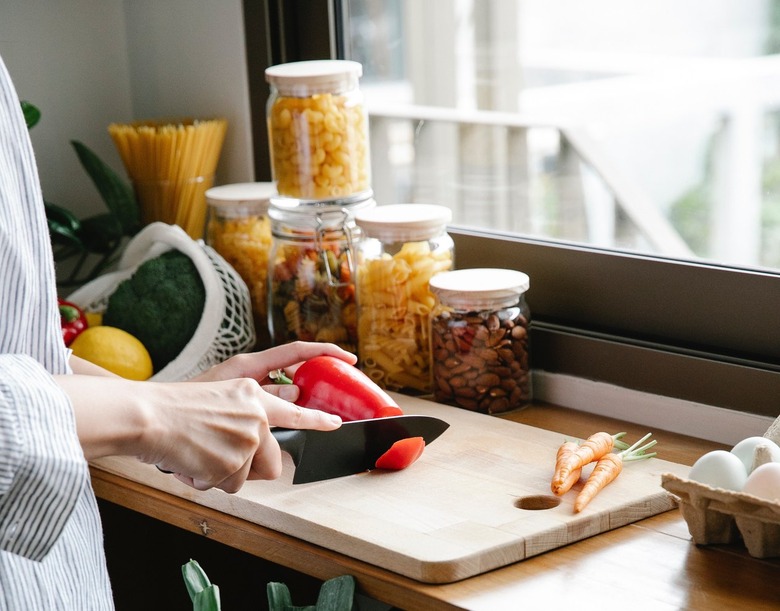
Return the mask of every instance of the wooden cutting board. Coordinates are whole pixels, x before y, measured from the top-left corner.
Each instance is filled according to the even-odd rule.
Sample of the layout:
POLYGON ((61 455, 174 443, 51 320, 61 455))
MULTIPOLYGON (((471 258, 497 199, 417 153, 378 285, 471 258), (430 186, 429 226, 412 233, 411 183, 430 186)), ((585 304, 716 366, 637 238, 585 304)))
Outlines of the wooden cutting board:
POLYGON ((447 583, 479 574, 674 508, 675 499, 661 487, 661 473, 687 475, 689 467, 656 458, 628 463, 619 477, 603 491, 579 514, 573 514, 573 502, 581 483, 559 500, 548 490, 557 448, 566 438, 561 434, 414 398, 398 396, 405 413, 434 415, 450 423, 450 428, 428 448, 416 463, 402 472, 373 471, 337 479, 295 486, 291 484, 294 467, 287 454, 283 475, 278 481, 248 481, 239 493, 230 495, 217 490, 198 492, 132 458, 104 458, 94 464, 103 469, 221 511, 427 583, 447 583))

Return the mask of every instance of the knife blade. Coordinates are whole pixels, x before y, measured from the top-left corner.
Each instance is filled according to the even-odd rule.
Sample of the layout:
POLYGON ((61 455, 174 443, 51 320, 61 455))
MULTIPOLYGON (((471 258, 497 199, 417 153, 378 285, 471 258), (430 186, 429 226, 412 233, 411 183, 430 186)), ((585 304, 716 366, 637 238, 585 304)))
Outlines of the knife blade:
POLYGON ((282 450, 290 454, 296 467, 292 484, 308 483, 364 472, 373 469, 377 459, 389 449, 395 442, 408 437, 422 437, 427 445, 434 441, 448 428, 449 424, 435 417, 418 415, 402 415, 375 419, 344 422, 339 428, 331 431, 275 428, 271 430, 282 450))

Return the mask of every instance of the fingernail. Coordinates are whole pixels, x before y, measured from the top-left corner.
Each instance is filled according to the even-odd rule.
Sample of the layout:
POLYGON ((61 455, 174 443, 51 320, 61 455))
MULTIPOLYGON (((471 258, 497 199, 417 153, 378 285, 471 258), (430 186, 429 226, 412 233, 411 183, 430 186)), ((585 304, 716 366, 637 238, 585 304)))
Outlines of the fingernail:
POLYGON ((339 416, 331 414, 328 414, 329 418, 330 421, 334 424, 339 424, 339 426, 342 422, 342 420, 339 416))

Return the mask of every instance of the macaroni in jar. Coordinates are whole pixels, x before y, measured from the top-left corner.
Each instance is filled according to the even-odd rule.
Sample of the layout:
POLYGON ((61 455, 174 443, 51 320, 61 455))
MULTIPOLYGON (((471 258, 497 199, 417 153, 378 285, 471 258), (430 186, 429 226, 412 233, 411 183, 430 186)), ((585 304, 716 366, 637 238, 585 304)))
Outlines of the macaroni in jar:
POLYGON ((345 60, 323 60, 286 63, 266 69, 266 79, 272 88, 267 107, 267 117, 272 171, 279 195, 305 201, 332 201, 370 198, 371 190, 368 126, 368 117, 357 82, 363 70, 359 63, 345 60))
POLYGON ((265 348, 270 344, 267 326, 267 282, 269 255, 272 245, 271 222, 268 216, 269 200, 275 192, 272 183, 241 183, 213 187, 206 192, 208 211, 206 227, 206 242, 234 268, 249 288, 259 350, 265 348))

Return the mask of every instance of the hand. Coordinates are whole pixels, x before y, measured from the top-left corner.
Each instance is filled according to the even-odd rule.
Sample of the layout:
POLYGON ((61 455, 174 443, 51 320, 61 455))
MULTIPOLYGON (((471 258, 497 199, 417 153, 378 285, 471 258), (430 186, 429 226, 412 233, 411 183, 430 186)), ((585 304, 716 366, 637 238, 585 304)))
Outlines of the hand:
POLYGON ((331 430, 341 425, 339 419, 321 411, 300 408, 276 395, 291 392, 290 399, 298 398, 295 386, 269 384, 268 373, 276 369, 286 369, 290 373, 301 362, 320 354, 329 354, 354 364, 357 357, 331 344, 297 342, 258 353, 238 355, 211 369, 191 381, 180 383, 135 382, 113 376, 79 375, 55 376, 73 404, 80 441, 87 459, 116 455, 136 456, 141 460, 177 474, 178 479, 198 489, 217 487, 228 492, 238 491, 246 479, 273 479, 281 474, 281 454, 278 444, 270 432, 269 426, 331 430))
POLYGON ((281 474, 282 462, 278 444, 271 434, 269 424, 291 428, 311 428, 325 430, 337 428, 341 420, 318 410, 310 410, 296 406, 264 391, 255 381, 247 377, 224 381, 204 383, 182 383, 171 385, 178 407, 169 406, 160 412, 163 428, 169 432, 157 437, 147 454, 139 456, 143 461, 153 463, 166 470, 173 471, 179 480, 199 490, 217 487, 228 492, 236 492, 247 479, 275 479, 281 474))
MULTIPOLYGON (((256 380, 268 392, 289 401, 296 401, 300 390, 294 385, 273 383, 269 376, 270 372, 280 369, 286 371, 287 375, 292 378, 296 369, 302 362, 319 355, 330 355, 341 359, 353 365, 358 361, 355 355, 342 349, 333 343, 293 342, 259 352, 237 355, 195 377, 192 381, 213 381, 244 377, 256 380)), ((272 420, 270 424, 279 425, 272 420)))

